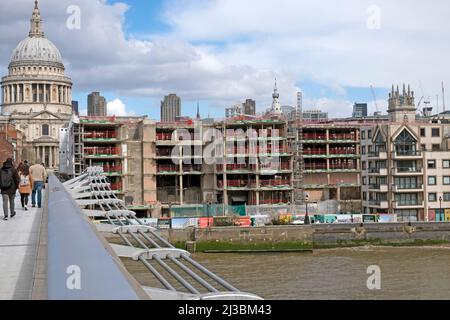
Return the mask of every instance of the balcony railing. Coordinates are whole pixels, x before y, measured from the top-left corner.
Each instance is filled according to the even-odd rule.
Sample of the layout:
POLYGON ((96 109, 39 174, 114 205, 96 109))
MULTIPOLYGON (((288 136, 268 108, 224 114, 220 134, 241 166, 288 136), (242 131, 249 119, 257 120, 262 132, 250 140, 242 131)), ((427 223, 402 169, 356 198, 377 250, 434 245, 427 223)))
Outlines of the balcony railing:
POLYGON ((104 165, 103 167, 103 171, 106 173, 118 173, 122 172, 122 166, 114 166, 104 165))
POLYGON ((330 170, 357 170, 357 165, 355 164, 330 164, 330 170))
POLYGON ((356 135, 354 134, 330 134, 329 136, 329 140, 350 140, 355 141, 356 139, 356 135))
POLYGON ((84 154, 88 156, 100 156, 115 155, 113 156, 121 155, 121 149, 117 147, 85 147, 84 150, 84 154))
POLYGON ((414 151, 396 150, 398 151, 393 151, 393 157, 418 157, 422 155, 422 152, 420 151, 414 151))
POLYGON ((117 133, 114 131, 104 131, 100 132, 85 132, 84 137, 86 139, 116 139, 117 137, 117 133))
POLYGON ((419 167, 398 167, 394 169, 396 173, 421 173, 423 172, 423 168, 419 167))
MULTIPOLYGON (((248 180, 228 180, 227 183, 227 187, 238 188, 248 188, 250 183, 248 180)), ((223 181, 218 181, 217 184, 219 188, 223 188, 224 186, 224 185, 223 181)))
POLYGON ((384 150, 377 150, 379 151, 374 151, 368 152, 368 156, 370 157, 374 157, 376 158, 380 157, 381 154, 386 155, 386 151, 384 150))
MULTIPOLYGON (((249 170, 249 165, 245 164, 230 164, 226 165, 226 170, 229 171, 245 171, 249 170)), ((217 171, 222 172, 225 166, 221 164, 216 166, 217 167, 217 171)))
POLYGON ((256 153, 257 154, 273 154, 286 153, 290 153, 291 149, 288 147, 257 147, 253 148, 226 148, 226 154, 229 155, 247 155, 252 154, 252 155, 256 153))
POLYGON ((259 181, 260 185, 260 187, 273 187, 286 186, 290 186, 291 184, 291 180, 287 179, 272 179, 270 180, 261 180, 259 181))
POLYGON ((327 140, 326 134, 315 134, 307 133, 303 135, 303 139, 306 140, 327 140))
POLYGON ((175 142, 176 141, 181 141, 185 140, 190 141, 198 140, 202 140, 201 135, 196 133, 190 135, 188 139, 183 139, 185 138, 185 134, 181 135, 177 135, 174 131, 173 133, 157 133, 156 136, 157 141, 172 141, 173 138, 175 142))
POLYGON ((394 207, 400 207, 417 206, 423 206, 423 201, 415 200, 412 200, 408 201, 394 201, 394 207))
POLYGON ((378 207, 382 209, 386 209, 390 206, 389 205, 387 200, 370 200, 369 203, 370 206, 374 206, 378 207))
POLYGON ((330 150, 330 154, 333 155, 351 155, 356 154, 356 150, 352 148, 331 148, 330 150))
POLYGON ((421 190, 423 188, 423 184, 394 184, 393 187, 397 190, 421 190))
MULTIPOLYGON (((291 170, 291 164, 288 162, 283 162, 281 163, 273 163, 266 165, 261 164, 260 166, 260 170, 272 171, 279 170, 291 170)), ((256 165, 252 165, 252 170, 256 170, 256 165)))

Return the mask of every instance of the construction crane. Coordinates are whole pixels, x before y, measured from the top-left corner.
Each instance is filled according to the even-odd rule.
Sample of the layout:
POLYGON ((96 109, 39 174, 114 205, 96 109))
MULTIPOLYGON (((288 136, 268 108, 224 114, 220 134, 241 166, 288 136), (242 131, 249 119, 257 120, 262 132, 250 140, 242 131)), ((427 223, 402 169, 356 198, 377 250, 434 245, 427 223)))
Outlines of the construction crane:
POLYGON ((379 110, 376 96, 375 91, 373 85, 370 86, 374 100, 374 102, 376 109, 377 114, 379 114, 379 110))

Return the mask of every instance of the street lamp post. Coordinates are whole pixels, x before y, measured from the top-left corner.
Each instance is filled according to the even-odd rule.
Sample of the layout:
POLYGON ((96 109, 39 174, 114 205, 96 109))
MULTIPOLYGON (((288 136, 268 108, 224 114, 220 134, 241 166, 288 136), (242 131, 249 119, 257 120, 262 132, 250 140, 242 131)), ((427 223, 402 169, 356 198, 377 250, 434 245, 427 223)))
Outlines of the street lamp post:
POLYGON ((445 213, 442 212, 442 196, 439 197, 440 207, 440 212, 439 210, 440 215, 444 216, 443 217, 443 221, 445 222, 445 213))
POLYGON ((207 202, 207 225, 209 229, 210 226, 210 214, 211 202, 207 202))
POLYGON ((304 223, 305 225, 309 225, 310 223, 310 221, 308 213, 308 202, 304 202, 306 203, 306 211, 304 223))

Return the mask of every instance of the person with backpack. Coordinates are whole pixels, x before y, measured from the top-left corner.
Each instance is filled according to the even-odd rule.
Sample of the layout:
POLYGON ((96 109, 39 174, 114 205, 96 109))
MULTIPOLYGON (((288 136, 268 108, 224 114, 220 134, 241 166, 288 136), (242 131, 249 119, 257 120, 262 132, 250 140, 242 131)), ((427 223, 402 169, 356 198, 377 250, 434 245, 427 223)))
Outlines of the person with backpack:
POLYGON ((9 209, 11 215, 10 216, 12 218, 16 215, 15 208, 15 200, 16 192, 20 183, 20 179, 17 171, 14 167, 13 160, 9 157, 3 164, 3 166, 0 171, 0 185, 3 203, 4 220, 8 220, 9 216, 8 210, 9 209), (9 203, 9 208, 7 207, 9 203))
POLYGON ((32 188, 31 187, 33 182, 30 174, 28 165, 24 163, 18 170, 19 175, 20 179, 19 192, 21 196, 21 200, 22 208, 26 211, 28 211, 28 207, 29 196, 31 193, 32 188))
POLYGON ((29 170, 30 171, 30 175, 33 182, 32 193, 32 207, 34 208, 36 205, 36 194, 37 196, 37 200, 38 208, 41 208, 42 198, 42 189, 45 188, 45 184, 47 177, 47 172, 44 166, 42 166, 40 159, 38 159, 35 165, 31 166, 29 170))

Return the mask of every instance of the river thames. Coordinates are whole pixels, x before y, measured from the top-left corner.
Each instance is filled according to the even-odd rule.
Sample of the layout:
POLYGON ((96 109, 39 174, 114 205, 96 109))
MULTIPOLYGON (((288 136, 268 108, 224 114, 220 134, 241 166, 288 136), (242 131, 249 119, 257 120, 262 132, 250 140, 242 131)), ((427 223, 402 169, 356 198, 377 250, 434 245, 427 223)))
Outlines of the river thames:
MULTIPOLYGON (((351 299, 398 299, 402 300, 427 299, 450 299, 450 247, 390 248, 361 247, 340 249, 317 250, 312 253, 278 253, 256 254, 195 254, 193 258, 243 291, 253 293, 270 300, 351 299), (370 276, 367 272, 368 266, 378 266, 381 270, 381 290, 371 290, 367 289, 367 281, 370 276)), ((125 262, 132 273, 142 284, 151 286, 155 283, 149 279, 148 272, 142 265, 125 262)))

